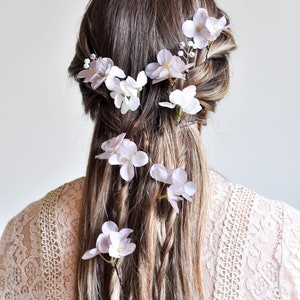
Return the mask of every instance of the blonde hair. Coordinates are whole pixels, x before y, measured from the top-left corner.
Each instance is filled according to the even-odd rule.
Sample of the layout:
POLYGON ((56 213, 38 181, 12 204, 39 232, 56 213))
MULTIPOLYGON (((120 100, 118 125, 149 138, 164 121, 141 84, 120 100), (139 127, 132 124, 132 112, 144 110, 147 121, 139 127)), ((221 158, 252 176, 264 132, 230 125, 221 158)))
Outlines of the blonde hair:
POLYGON ((119 110, 115 108, 113 102, 104 86, 95 91, 81 81, 76 76, 82 69, 83 60, 92 53, 105 57, 109 57, 130 76, 135 77, 150 62, 155 61, 159 49, 166 48, 175 53, 179 41, 184 40, 181 30, 181 25, 184 20, 191 19, 197 8, 202 7, 207 9, 210 15, 220 17, 224 15, 211 0, 198 1, 194 0, 95 0, 90 2, 83 18, 75 56, 69 68, 70 74, 79 81, 85 108, 95 122, 95 126, 86 176, 84 195, 84 211, 82 215, 81 253, 94 247, 102 225, 106 220, 112 220, 121 227, 128 227, 134 230, 132 238, 137 245, 135 252, 129 256, 117 262, 124 288, 124 295, 112 267, 99 257, 86 261, 78 260, 78 299, 201 299, 202 293, 201 264, 201 241, 209 204, 208 173, 200 136, 201 126, 206 124, 207 113, 214 110, 218 100, 222 99, 227 90, 229 82, 228 53, 235 47, 233 36, 228 29, 212 44, 208 54, 206 49, 199 51, 195 68, 190 71, 187 81, 177 82, 182 87, 195 84, 202 110, 190 120, 193 125, 177 124, 174 111, 157 106, 160 101, 166 100, 170 91, 170 86, 167 81, 155 85, 147 84, 141 94, 141 110, 121 115, 119 110), (180 215, 176 214, 168 202, 157 198, 163 187, 149 177, 149 167, 138 168, 133 181, 125 182, 119 176, 119 167, 111 166, 102 160, 95 160, 95 156, 102 152, 101 143, 125 131, 126 137, 134 141, 140 150, 144 151, 150 156, 150 164, 163 163, 167 169, 182 167, 187 171, 188 176, 197 186, 197 192, 191 204, 183 200, 180 204, 180 215))

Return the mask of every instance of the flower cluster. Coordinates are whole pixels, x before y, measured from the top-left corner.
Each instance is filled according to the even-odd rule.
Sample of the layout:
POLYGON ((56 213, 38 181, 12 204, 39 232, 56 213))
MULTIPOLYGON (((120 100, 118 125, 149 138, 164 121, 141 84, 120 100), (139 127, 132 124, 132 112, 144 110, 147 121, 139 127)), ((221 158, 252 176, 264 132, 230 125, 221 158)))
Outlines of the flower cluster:
POLYGON ((92 89, 97 90, 104 82, 107 88, 107 89, 111 91, 110 96, 114 99, 114 103, 117 108, 121 109, 121 113, 124 114, 129 110, 134 111, 139 107, 140 103, 139 97, 143 86, 145 86, 147 82, 147 78, 144 71, 141 71, 138 75, 136 80, 129 76, 125 80, 121 80, 118 78, 125 78, 126 76, 123 70, 118 67, 114 65, 112 59, 106 57, 104 58, 101 57, 97 58, 95 54, 91 54, 90 59, 85 59, 84 64, 85 69, 78 73, 78 78, 83 78, 85 83, 91 83, 92 89))
POLYGON ((84 62, 84 68, 86 68, 77 74, 78 78, 83 78, 85 83, 91 83, 91 88, 97 90, 104 81, 108 88, 110 81, 114 82, 116 77, 122 78, 126 77, 125 73, 118 67, 114 65, 113 61, 109 58, 103 58, 101 57, 97 58, 95 54, 91 54, 90 58, 91 59, 86 58, 84 62), (91 63, 90 59, 92 60, 91 63))
POLYGON ((114 165, 121 165, 120 172, 121 177, 126 181, 130 181, 134 176, 134 167, 142 167, 148 163, 148 156, 145 152, 141 151, 137 151, 137 147, 136 144, 128 139, 125 139, 125 133, 123 133, 118 136, 104 142, 101 147, 105 152, 96 156, 96 158, 101 159, 108 159, 109 164, 114 165))
POLYGON ((167 79, 171 82, 173 82, 173 78, 185 79, 184 72, 193 66, 193 64, 185 64, 183 60, 178 56, 172 55, 170 51, 166 49, 163 49, 158 52, 157 57, 157 62, 151 63, 147 65, 145 71, 148 77, 152 79, 152 84, 155 84, 159 82, 163 81, 167 79))
POLYGON ((144 71, 141 71, 138 75, 136 80, 129 76, 128 76, 126 80, 122 80, 116 79, 109 85, 108 89, 112 91, 109 95, 114 99, 114 103, 116 107, 121 109, 121 113, 124 114, 128 112, 128 110, 135 111, 140 105, 140 94, 142 87, 146 85, 147 81, 147 77, 144 71))
POLYGON ((189 38, 192 38, 197 49, 202 49, 208 46, 212 42, 218 38, 221 33, 224 29, 229 27, 229 25, 225 26, 227 22, 224 16, 219 19, 214 18, 209 16, 207 10, 200 7, 195 14, 193 20, 189 20, 185 21, 182 25, 182 30, 184 35, 189 38))
POLYGON ((108 262, 113 265, 118 258, 126 256, 134 252, 136 247, 135 243, 132 243, 130 238, 127 237, 134 231, 128 228, 124 228, 119 231, 118 227, 115 223, 111 221, 106 221, 102 226, 102 233, 98 237, 96 243, 96 247, 85 252, 81 259, 86 260, 102 254, 108 254, 112 259, 108 262))
MULTIPOLYGON (((182 25, 182 31, 184 35, 192 40, 188 41, 187 45, 183 42, 179 42, 179 48, 178 55, 173 55, 169 50, 165 49, 160 50, 157 55, 157 62, 150 63, 146 66, 145 71, 141 71, 138 75, 136 80, 128 75, 127 79, 124 71, 115 65, 111 58, 103 57, 97 58, 95 54, 91 54, 90 58, 84 59, 84 70, 78 73, 78 78, 83 78, 85 83, 90 83, 92 88, 96 90, 104 83, 109 91, 111 91, 110 95, 114 101, 115 106, 124 114, 128 112, 137 110, 140 105, 140 94, 143 88, 147 83, 147 75, 152 81, 152 85, 168 79, 172 85, 177 79, 186 80, 186 73, 196 64, 189 61, 195 58, 198 49, 208 48, 213 41, 216 40, 223 30, 229 26, 224 16, 219 19, 209 16, 207 10, 200 7, 194 15, 193 20, 186 20, 182 25)), ((162 106, 170 108, 178 107, 177 120, 179 120, 184 113, 191 114, 196 114, 201 110, 201 106, 195 96, 196 87, 192 86, 182 90, 176 90, 170 93, 169 102, 164 102, 158 103, 162 106)))
POLYGON ((170 93, 169 98, 170 102, 160 102, 159 105, 165 107, 172 108, 179 107, 179 109, 177 115, 177 119, 178 121, 182 117, 183 113, 187 113, 193 115, 199 112, 202 108, 200 105, 199 101, 196 97, 195 99, 196 91, 196 86, 192 85, 191 85, 181 90, 177 89, 174 91, 170 93))
POLYGON ((179 214, 179 210, 177 202, 185 199, 191 202, 192 200, 191 196, 195 195, 196 189, 196 185, 192 182, 187 180, 187 175, 185 170, 181 168, 167 170, 163 165, 159 164, 154 164, 150 170, 150 176, 156 180, 170 185, 167 189, 167 195, 161 197, 160 199, 167 198, 169 202, 175 211, 179 214))

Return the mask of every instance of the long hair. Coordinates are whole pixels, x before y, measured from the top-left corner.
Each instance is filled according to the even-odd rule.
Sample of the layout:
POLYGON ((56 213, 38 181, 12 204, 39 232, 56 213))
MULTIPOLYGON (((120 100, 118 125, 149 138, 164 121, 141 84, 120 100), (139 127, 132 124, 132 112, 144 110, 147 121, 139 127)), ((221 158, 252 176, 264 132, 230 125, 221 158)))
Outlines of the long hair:
POLYGON ((112 220, 120 226, 134 229, 132 240, 138 245, 134 253, 118 261, 118 266, 124 289, 123 294, 113 268, 99 257, 85 261, 78 257, 78 299, 200 299, 202 295, 201 264, 201 243, 209 202, 208 173, 200 137, 201 126, 205 125, 208 112, 214 111, 217 101, 223 98, 229 83, 228 53, 236 46, 230 30, 225 30, 217 40, 213 42, 208 53, 206 49, 198 52, 195 67, 189 72, 187 81, 177 81, 180 86, 195 85, 202 110, 188 122, 177 124, 175 111, 160 107, 159 102, 168 100, 170 85, 167 81, 152 85, 150 80, 141 93, 141 107, 136 111, 130 111, 123 116, 115 106, 104 84, 96 91, 76 77, 82 69, 84 59, 94 53, 102 57, 110 57, 126 74, 135 77, 148 63, 156 61, 156 56, 160 49, 166 48, 174 54, 178 51, 178 43, 185 40, 180 27, 184 21, 192 18, 198 7, 206 8, 211 16, 219 18, 225 14, 211 0, 94 0, 89 3, 81 25, 75 56, 69 68, 69 72, 79 83, 86 113, 89 113, 95 124, 85 182, 83 211, 82 215, 81 254, 94 247, 102 225, 106 220, 112 220), (102 152, 101 145, 104 141, 123 133, 137 144, 138 149, 147 152, 150 160, 148 166, 137 169, 133 180, 126 182, 120 178, 118 166, 111 166, 104 160, 95 159, 96 155, 102 152), (155 163, 164 164, 167 169, 182 167, 187 171, 188 179, 197 184, 197 191, 191 203, 184 201, 179 202, 180 212, 178 215, 166 200, 157 200, 163 186, 149 177, 150 166, 155 163))

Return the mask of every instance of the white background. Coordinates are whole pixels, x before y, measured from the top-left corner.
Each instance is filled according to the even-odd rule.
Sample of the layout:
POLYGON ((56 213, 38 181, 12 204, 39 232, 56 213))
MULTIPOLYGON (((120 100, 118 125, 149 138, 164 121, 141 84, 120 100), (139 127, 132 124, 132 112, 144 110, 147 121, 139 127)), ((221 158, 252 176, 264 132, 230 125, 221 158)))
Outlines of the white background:
MULTIPOLYGON (((74 53, 74 48, 81 17, 87 0, 54 0, 50 1, 38 0, 22 0, 8 1, 0 0, 0 48, 1 66, 0 79, 1 105, 0 132, 1 136, 0 159, 0 235, 8 220, 31 202, 41 198, 49 191, 68 181, 84 175, 86 166, 92 129, 92 124, 84 114, 77 85, 68 78, 67 69, 74 53)), ((222 173, 230 180, 244 185, 270 198, 281 199, 300 209, 299 175, 300 161, 299 157, 300 149, 299 137, 300 117, 300 64, 299 60, 300 46, 299 37, 300 20, 299 16, 300 2, 296 0, 286 0, 283 8, 282 1, 276 0, 259 1, 219 0, 219 4, 231 17, 231 23, 239 47, 231 57, 232 81, 230 92, 218 107, 216 115, 210 118, 208 126, 204 131, 204 139, 210 166, 222 173)))

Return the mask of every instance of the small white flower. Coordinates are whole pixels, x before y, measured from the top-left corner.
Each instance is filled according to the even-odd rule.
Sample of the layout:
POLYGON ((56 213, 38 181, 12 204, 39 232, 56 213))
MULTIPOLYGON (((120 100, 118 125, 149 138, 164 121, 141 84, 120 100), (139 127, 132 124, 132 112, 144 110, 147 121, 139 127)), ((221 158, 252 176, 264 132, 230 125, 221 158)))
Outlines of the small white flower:
POLYGON ((93 60, 89 65, 87 69, 82 71, 78 73, 78 78, 84 78, 84 82, 87 83, 91 83, 91 87, 96 90, 99 86, 109 78, 114 77, 125 78, 126 76, 124 72, 119 67, 115 66, 112 60, 112 59, 106 57, 104 58, 100 57, 96 60, 93 60))
POLYGON ((186 171, 182 168, 177 168, 172 174, 172 184, 169 188, 173 193, 174 195, 183 197, 187 200, 191 202, 192 200, 191 196, 195 194, 196 190, 196 185, 192 182, 187 180, 187 175, 186 171))
POLYGON ((121 109, 121 113, 124 114, 128 112, 128 110, 135 111, 139 107, 140 103, 139 97, 143 86, 147 84, 147 78, 145 72, 141 71, 138 75, 136 80, 129 76, 128 76, 126 80, 121 81, 115 80, 108 80, 107 85, 108 89, 112 91, 109 95, 114 99, 114 103, 116 107, 121 109))
POLYGON ((119 147, 123 141, 125 137, 126 133, 122 133, 116 137, 113 137, 113 138, 102 143, 101 147, 105 152, 96 156, 96 158, 101 159, 108 159, 112 154, 116 153, 119 147))
POLYGON ((168 170, 161 164, 155 164, 151 166, 150 171, 150 176, 154 179, 161 182, 169 184, 172 184, 172 174, 174 170, 168 170))
POLYGON ((186 65, 180 57, 175 55, 172 55, 170 51, 166 49, 163 49, 158 52, 157 57, 157 63, 151 63, 147 65, 145 71, 148 77, 149 77, 153 80, 152 83, 154 84, 162 81, 167 79, 171 80, 174 78, 185 79, 184 72, 192 66, 193 64, 186 65))
POLYGON ((188 20, 183 23, 182 27, 182 31, 185 36, 189 38, 193 38, 194 43, 196 48, 202 49, 208 46, 210 42, 215 41, 224 29, 230 27, 227 25, 226 27, 226 19, 224 16, 219 19, 213 17, 209 17, 207 10, 200 7, 195 14, 192 20, 188 20))
POLYGON ((198 49, 202 49, 206 47, 208 45, 208 41, 210 36, 210 34, 207 28, 206 27, 206 22, 209 16, 207 10, 202 8, 199 8, 195 14, 193 18, 193 20, 188 20, 183 23, 182 27, 182 31, 185 36, 189 38, 193 38, 193 40, 198 49))
POLYGON ((111 221, 106 221, 102 226, 102 233, 98 237, 96 243, 96 247, 85 252, 81 259, 87 260, 94 257, 100 254, 104 254, 108 253, 112 258, 118 258, 126 256, 134 252, 136 245, 133 243, 131 243, 131 239, 127 236, 133 232, 133 230, 128 228, 124 228, 119 231, 118 227, 115 223, 111 221))
POLYGON ((179 210, 177 202, 185 199, 191 202, 192 200, 191 196, 195 194, 196 190, 196 185, 192 182, 187 180, 187 175, 184 169, 180 168, 168 170, 161 164, 156 164, 151 167, 150 172, 150 176, 156 180, 171 185, 167 189, 167 196, 161 196, 160 199, 167 198, 169 202, 177 214, 179 210))
POLYGON ((229 25, 226 26, 226 19, 224 16, 219 19, 217 19, 213 17, 209 17, 206 22, 206 26, 210 34, 210 41, 212 41, 216 40, 224 29, 229 27, 229 25))
POLYGON ((120 174, 123 179, 127 181, 129 181, 133 178, 134 174, 134 167, 140 167, 146 165, 148 162, 148 156, 145 152, 141 151, 137 151, 137 147, 135 143, 127 139, 124 139, 121 145, 119 146, 117 154, 114 154, 109 157, 109 163, 112 165, 121 165, 120 174))
POLYGON ((194 97, 196 94, 196 88, 194 85, 190 85, 182 90, 177 89, 174 91, 170 93, 169 98, 170 102, 160 102, 159 105, 165 107, 171 108, 175 108, 176 105, 180 106, 182 112, 184 112, 193 115, 197 113, 201 110, 201 107, 198 99, 194 97))

